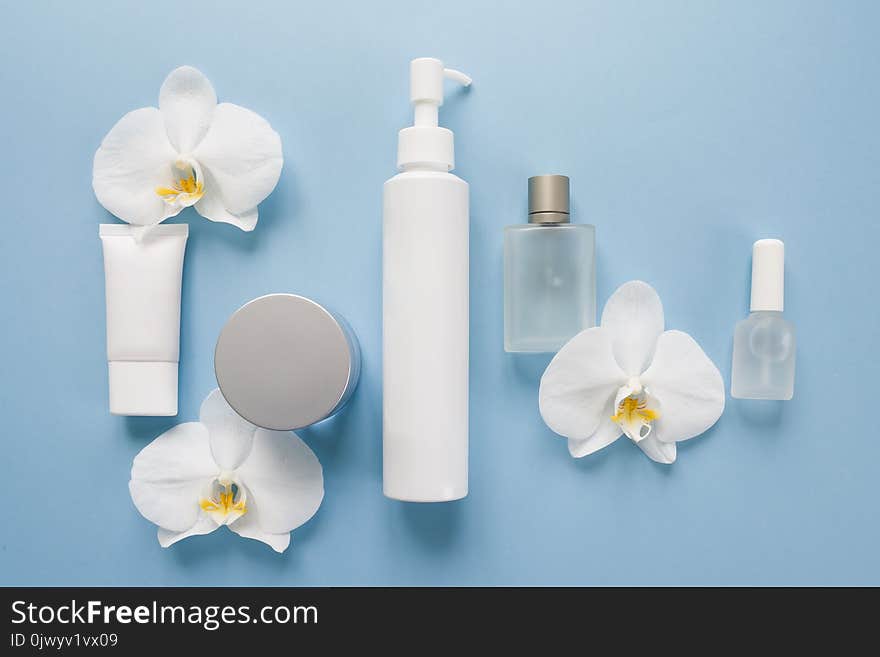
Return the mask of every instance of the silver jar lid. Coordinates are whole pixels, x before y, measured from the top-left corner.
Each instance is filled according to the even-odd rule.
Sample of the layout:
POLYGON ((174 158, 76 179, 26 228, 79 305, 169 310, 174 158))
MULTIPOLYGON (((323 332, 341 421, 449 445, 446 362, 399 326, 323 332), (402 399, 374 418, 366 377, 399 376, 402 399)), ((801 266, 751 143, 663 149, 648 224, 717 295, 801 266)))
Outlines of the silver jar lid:
POLYGON ((250 301, 235 312, 222 329, 215 348, 214 364, 217 381, 224 398, 239 415, 257 426, 275 430, 291 430, 306 427, 335 414, 346 402, 356 386, 360 368, 360 354, 355 336, 344 320, 314 301, 294 294, 270 294, 250 301))

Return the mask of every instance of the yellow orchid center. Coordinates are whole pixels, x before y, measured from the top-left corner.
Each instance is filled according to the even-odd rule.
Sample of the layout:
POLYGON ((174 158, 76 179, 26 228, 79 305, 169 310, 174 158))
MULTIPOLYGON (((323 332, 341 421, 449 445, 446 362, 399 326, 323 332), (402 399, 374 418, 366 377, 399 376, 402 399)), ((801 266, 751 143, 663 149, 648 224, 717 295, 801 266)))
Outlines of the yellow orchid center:
POLYGON ((168 204, 188 207, 197 202, 204 195, 204 183, 200 179, 196 168, 190 163, 183 161, 177 161, 173 167, 180 173, 172 187, 159 186, 154 191, 168 204))
POLYGON ((619 402, 616 414, 610 418, 622 427, 627 436, 637 442, 646 437, 651 431, 652 427, 651 423, 659 418, 659 412, 655 409, 648 407, 648 401, 646 395, 632 395, 624 398, 619 402))
POLYGON ((199 502, 200 508, 214 519, 220 525, 228 525, 248 512, 243 489, 232 483, 214 485, 211 497, 202 497, 199 502))

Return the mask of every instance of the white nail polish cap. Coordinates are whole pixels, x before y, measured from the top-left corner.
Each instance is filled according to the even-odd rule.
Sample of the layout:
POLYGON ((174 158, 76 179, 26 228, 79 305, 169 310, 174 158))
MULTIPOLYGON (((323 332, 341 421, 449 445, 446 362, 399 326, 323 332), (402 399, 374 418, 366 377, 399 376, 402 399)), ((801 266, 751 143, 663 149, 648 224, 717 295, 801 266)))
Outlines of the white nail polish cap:
POLYGON ((755 242, 753 246, 752 263, 751 294, 751 311, 783 311, 784 303, 784 243, 778 239, 763 239, 755 242))

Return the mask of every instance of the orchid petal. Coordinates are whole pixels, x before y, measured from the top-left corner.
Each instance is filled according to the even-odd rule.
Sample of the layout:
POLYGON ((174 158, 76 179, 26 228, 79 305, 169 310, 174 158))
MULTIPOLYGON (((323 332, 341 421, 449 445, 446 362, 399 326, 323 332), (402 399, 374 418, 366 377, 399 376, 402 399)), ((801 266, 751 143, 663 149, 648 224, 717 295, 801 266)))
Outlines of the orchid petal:
POLYGON ((290 544, 290 532, 278 533, 268 533, 263 531, 260 526, 260 519, 259 508, 256 502, 252 500, 248 505, 248 512, 234 522, 228 525, 229 529, 241 536, 265 543, 278 553, 284 552, 290 544))
POLYGON ((132 499, 139 512, 150 521, 172 532, 181 532, 193 527, 199 516, 199 498, 206 484, 216 477, 219 469, 213 459, 209 445, 207 428, 200 423, 190 422, 174 426, 141 450, 134 459, 129 486, 132 499))
POLYGON ((549 364, 541 379, 539 394, 539 410, 546 424, 556 433, 576 441, 585 441, 596 432, 605 416, 609 399, 626 378, 613 357, 610 334, 603 328, 595 327, 581 332, 564 345, 549 364))
POLYGON ((216 530, 220 526, 205 514, 200 514, 196 522, 190 529, 179 532, 172 531, 159 527, 157 531, 157 536, 159 544, 164 548, 169 547, 179 541, 192 536, 208 534, 216 530))
POLYGON ((662 403, 662 412, 656 424, 656 437, 663 442, 682 441, 702 434, 720 418, 725 404, 725 392, 723 380, 718 369, 692 337, 686 333, 671 329, 659 336, 653 362, 641 378, 644 385, 662 403))
POLYGON ((214 185, 219 189, 224 209, 233 214, 242 214, 252 210, 271 193, 279 179, 283 161, 280 137, 265 119, 248 109, 229 103, 221 103, 216 108, 211 126, 204 138, 192 154, 210 174, 214 185))
POLYGON ((649 458, 656 462, 663 464, 671 464, 675 462, 677 449, 674 442, 671 443, 663 442, 654 436, 652 431, 652 435, 647 436, 636 443, 649 458))
POLYGON ((622 434, 620 426, 610 418, 614 413, 615 408, 613 399, 610 398, 603 412, 603 417, 596 431, 590 436, 583 440, 577 440, 570 438, 568 442, 569 451, 572 457, 579 458, 589 455, 609 445, 617 440, 622 434))
POLYGON ((224 207, 220 190, 209 171, 204 170, 205 191, 202 197, 195 205, 196 211, 203 217, 212 221, 231 224, 246 232, 252 231, 255 227, 258 219, 258 209, 255 207, 248 211, 238 214, 231 213, 224 207))
POLYGON ((600 325, 611 334, 614 356, 621 369, 630 377, 639 376, 647 367, 653 355, 656 341, 664 329, 664 315, 661 301, 655 290, 645 282, 635 280, 628 282, 619 287, 609 299, 604 307, 600 325))
POLYGON ((159 95, 159 107, 163 116, 168 139, 178 152, 183 154, 190 153, 201 141, 210 127, 217 101, 216 94, 209 80, 196 68, 189 66, 182 66, 172 71, 162 84, 159 95))
POLYGON ((229 405, 218 388, 213 390, 204 400, 200 409, 200 422, 208 428, 210 447, 213 458, 221 470, 231 471, 239 467, 249 455, 257 427, 238 415, 229 405))
POLYGON ((323 498, 323 477, 321 465, 313 452, 295 433, 257 429, 250 454, 237 471, 239 477, 251 494, 253 502, 259 507, 259 527, 264 533, 279 534, 288 532, 306 522, 318 509, 323 498))
POLYGON ((169 142, 161 112, 155 108, 142 108, 128 113, 119 120, 104 138, 94 157, 93 172, 93 188, 99 202, 111 213, 128 223, 143 226, 156 224, 179 213, 182 208, 167 204, 155 189, 162 187, 172 187, 174 183, 172 165, 176 160, 177 154, 169 142))
POLYGON ((142 243, 148 239, 158 225, 159 224, 155 224, 146 226, 134 225, 131 228, 131 234, 135 242, 139 244, 142 243))

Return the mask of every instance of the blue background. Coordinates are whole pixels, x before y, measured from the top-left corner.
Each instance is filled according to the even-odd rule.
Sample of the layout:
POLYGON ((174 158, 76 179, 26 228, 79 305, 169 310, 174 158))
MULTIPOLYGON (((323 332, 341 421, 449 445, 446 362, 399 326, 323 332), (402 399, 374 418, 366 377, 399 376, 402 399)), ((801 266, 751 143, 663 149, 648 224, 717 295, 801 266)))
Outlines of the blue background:
POLYGON ((880 584, 877 478, 878 252, 880 200, 880 4, 871 2, 471 2, 153 2, 143 3, 4 2, 0 30, 2 237, 2 520, 0 524, 0 583, 121 585, 640 584, 880 584), (682 445, 673 467, 654 464, 625 439, 588 458, 575 461, 537 413, 537 383, 549 357, 515 357, 502 352, 502 226, 524 221, 526 177, 549 171, 572 176, 575 219, 598 226, 599 308, 619 284, 638 277, 654 284, 664 302, 668 327, 690 331, 729 380, 733 325, 747 314, 751 243, 775 235, 787 242, 787 314, 800 332, 795 400, 774 405, 728 400, 727 412, 705 436, 682 445), (333 421, 301 433, 324 465, 326 498, 315 518, 293 533, 292 549, 282 555, 223 530, 161 550, 152 525, 133 508, 126 488, 133 456, 174 423, 196 419, 200 402, 213 387, 213 344, 227 316, 248 299, 273 291, 301 292, 346 315, 363 344, 363 377, 353 403, 333 421), (212 80, 220 97, 256 110, 282 135, 286 160, 281 180, 250 235, 185 212, 175 220, 191 224, 184 277, 179 418, 123 418, 108 415, 102 259, 97 224, 114 220, 96 201, 91 188, 92 153, 114 122, 131 109, 155 104, 164 75, 182 63, 196 65, 212 80), (394 171, 397 131, 412 119, 407 99, 408 60, 432 55, 474 76, 469 93, 450 89, 441 122, 456 131, 458 174, 471 183, 471 489, 464 502, 421 506, 390 501, 381 494, 381 185, 394 171))

